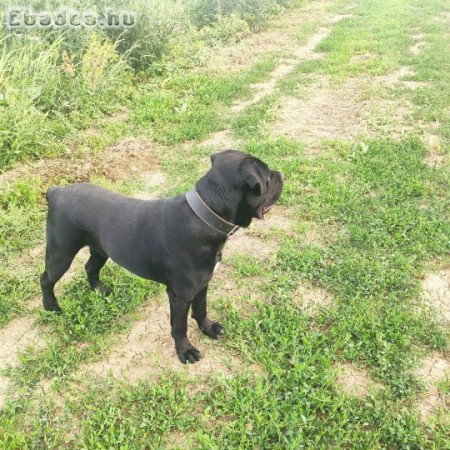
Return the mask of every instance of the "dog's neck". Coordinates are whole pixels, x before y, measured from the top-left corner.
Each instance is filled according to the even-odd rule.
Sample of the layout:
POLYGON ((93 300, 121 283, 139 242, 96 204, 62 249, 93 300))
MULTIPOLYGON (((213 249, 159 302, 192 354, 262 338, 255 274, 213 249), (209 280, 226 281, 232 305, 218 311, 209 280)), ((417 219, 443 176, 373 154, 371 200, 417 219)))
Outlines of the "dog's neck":
POLYGON ((219 216, 226 221, 237 224, 238 216, 238 204, 237 199, 231 198, 230 194, 222 191, 214 181, 206 177, 204 177, 197 182, 196 187, 197 192, 206 205, 219 216))

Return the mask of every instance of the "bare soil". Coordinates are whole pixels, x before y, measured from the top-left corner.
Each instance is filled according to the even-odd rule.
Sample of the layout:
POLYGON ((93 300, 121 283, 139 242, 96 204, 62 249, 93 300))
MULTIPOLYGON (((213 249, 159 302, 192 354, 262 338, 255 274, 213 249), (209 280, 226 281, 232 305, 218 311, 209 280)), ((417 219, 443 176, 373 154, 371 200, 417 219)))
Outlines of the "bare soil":
POLYGON ((241 370, 245 365, 242 360, 225 348, 222 342, 209 339, 200 335, 201 333, 193 319, 189 319, 189 326, 188 335, 191 341, 202 353, 202 360, 195 364, 182 365, 177 357, 170 331, 170 309, 167 299, 160 299, 157 303, 153 303, 144 308, 141 320, 134 323, 129 333, 120 337, 119 342, 104 359, 98 362, 84 365, 80 370, 102 377, 111 372, 115 377, 124 379, 131 383, 135 382, 141 379, 153 378, 160 375, 167 370, 184 373, 192 377, 201 377, 214 373, 221 373, 229 376, 241 370))
POLYGON ((450 360, 435 352, 423 360, 421 367, 417 370, 416 374, 423 382, 425 386, 425 392, 419 399, 417 403, 417 407, 419 411, 421 419, 425 422, 434 412, 435 414, 437 408, 441 407, 445 408, 450 406, 450 400, 447 395, 438 388, 438 383, 450 379, 450 360))
POLYGON ((441 318, 445 321, 450 323, 450 269, 444 269, 437 272, 428 274, 425 278, 422 283, 423 300, 428 304, 435 308, 441 318))
POLYGON ((238 254, 246 254, 254 256, 262 260, 267 260, 277 253, 279 246, 279 240, 276 236, 277 232, 283 233, 289 233, 292 228, 292 221, 287 215, 283 208, 278 206, 273 208, 264 219, 260 220, 254 219, 248 229, 240 229, 233 235, 228 240, 224 248, 224 257, 231 256, 238 254))
POLYGON ((410 48, 411 53, 416 56, 417 55, 427 46, 426 42, 420 41, 416 43, 410 48))
POLYGON ((371 388, 378 388, 381 386, 372 380, 365 369, 355 367, 355 366, 349 363, 337 365, 336 369, 338 373, 337 380, 338 385, 341 390, 350 395, 360 398, 365 397, 369 392, 371 388))
POLYGON ((157 152, 153 143, 146 138, 130 137, 113 146, 107 148, 100 152, 87 154, 71 159, 64 158, 46 159, 32 163, 19 165, 14 169, 0 175, 0 186, 11 182, 18 178, 25 177, 39 177, 45 183, 57 184, 63 181, 68 182, 87 182, 94 176, 101 176, 112 181, 137 178, 141 172, 155 170, 158 166, 157 152))
POLYGON ((361 132, 361 106, 358 102, 356 86, 347 85, 340 89, 331 88, 327 80, 323 79, 308 87, 309 95, 307 99, 303 99, 295 97, 289 97, 285 99, 279 112, 279 120, 272 128, 274 134, 281 134, 296 139, 300 139, 311 145, 320 143, 324 139, 350 139, 361 132))
POLYGON ((236 140, 232 137, 230 132, 227 130, 223 130, 212 134, 208 139, 199 144, 202 147, 212 147, 215 149, 222 151, 228 149, 235 149, 237 145, 236 140))
POLYGON ((330 307, 333 303, 333 298, 331 294, 326 290, 320 287, 314 286, 304 281, 297 289, 293 294, 293 298, 294 304, 303 310, 314 313, 320 308, 326 308, 330 307))

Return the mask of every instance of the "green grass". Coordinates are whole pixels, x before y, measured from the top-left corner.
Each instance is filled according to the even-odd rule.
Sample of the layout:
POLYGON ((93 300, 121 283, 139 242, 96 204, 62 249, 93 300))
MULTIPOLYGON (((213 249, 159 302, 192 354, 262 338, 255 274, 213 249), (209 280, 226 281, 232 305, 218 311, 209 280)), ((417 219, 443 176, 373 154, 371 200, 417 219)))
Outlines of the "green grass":
POLYGON ((88 45, 78 59, 63 49, 63 39, 58 39, 49 46, 41 36, 17 38, 0 34, 0 62, 2 69, 0 80, 0 172, 9 168, 19 160, 29 160, 62 153, 65 149, 63 139, 88 125, 95 118, 115 111, 119 102, 124 101, 131 80, 126 61, 117 54, 115 44, 94 33, 90 37, 88 45))
POLYGON ((393 372, 401 371, 413 362, 406 357, 412 349, 425 345, 435 348, 445 348, 444 330, 436 326, 436 322, 427 312, 416 310, 415 299, 418 294, 416 278, 425 260, 444 255, 449 249, 448 237, 450 232, 444 201, 438 201, 445 191, 439 184, 431 195, 430 188, 440 176, 423 164, 424 148, 416 141, 393 143, 384 140, 368 143, 366 151, 355 156, 352 148, 342 153, 345 161, 341 174, 354 181, 343 184, 335 180, 337 166, 320 159, 317 163, 323 170, 309 181, 318 189, 310 195, 299 195, 300 216, 305 209, 317 221, 334 219, 349 231, 328 249, 300 248, 295 240, 286 242, 280 252, 281 269, 291 271, 319 283, 335 294, 338 304, 336 315, 336 335, 347 335, 350 339, 344 349, 346 355, 375 367, 378 374, 393 383, 393 372), (430 195, 435 199, 433 206, 425 211, 420 208, 421 201, 430 195))
POLYGON ((335 26, 332 33, 317 47, 321 51, 326 52, 326 57, 322 64, 325 71, 330 74, 340 76, 347 76, 357 74, 383 74, 391 72, 401 66, 416 62, 417 57, 411 54, 410 48, 415 42, 413 34, 423 32, 427 28, 435 35, 442 35, 442 27, 432 19, 445 10, 445 3, 439 0, 428 0, 423 2, 396 0, 389 2, 383 0, 378 2, 362 1, 355 5, 351 12, 352 16, 342 21, 335 26), (367 55, 368 59, 358 59, 363 55, 367 55), (420 7, 420 14, 416 13, 420 7))
MULTIPOLYGON (((226 260, 231 267, 230 275, 244 294, 232 292, 209 304, 215 316, 224 322, 228 333, 221 349, 240 358, 242 368, 225 377, 220 373, 195 379, 168 371, 159 378, 150 375, 136 385, 114 379, 76 378, 80 365, 103 359, 120 334, 129 330, 143 305, 162 295, 162 287, 135 277, 110 263, 102 275, 114 292, 107 299, 89 289, 82 268, 74 280, 63 285, 59 298, 65 314, 38 313, 37 325, 47 345, 22 352, 19 365, 3 372, 13 383, 0 416, 0 447, 8 449, 39 448, 197 448, 201 449, 268 448, 280 449, 377 448, 443 449, 449 447, 448 412, 439 410, 426 424, 420 421, 416 402, 426 388, 414 372, 423 356, 448 350, 449 332, 441 316, 420 301, 420 278, 424 273, 448 266, 450 243, 448 166, 430 168, 425 162, 428 151, 417 135, 398 140, 388 135, 350 142, 326 141, 313 159, 305 152, 306 144, 301 141, 268 135, 285 95, 302 96, 309 85, 325 73, 338 83, 351 76, 382 75, 407 64, 415 69, 414 79, 429 83, 426 89, 413 91, 399 87, 390 91, 393 97, 414 102, 417 118, 427 123, 440 122, 435 132, 445 141, 449 137, 446 119, 448 63, 443 26, 432 19, 445 9, 442 0, 420 2, 365 0, 356 3, 352 17, 334 25, 330 35, 319 47, 326 54, 322 60, 300 63, 291 74, 282 79, 273 93, 233 116, 231 104, 251 98, 251 84, 265 80, 278 62, 271 57, 237 73, 217 75, 189 72, 150 78, 145 74, 124 98, 130 116, 119 123, 92 123, 99 131, 98 136, 79 136, 79 146, 95 152, 124 134, 145 134, 161 145, 157 158, 169 182, 160 188, 168 196, 188 190, 208 166, 211 149, 195 145, 212 132, 229 128, 241 142, 242 148, 284 172, 286 185, 280 202, 294 222, 289 232, 267 231, 261 238, 280 242, 279 252, 262 262, 253 254, 238 254, 226 260), (337 386, 337 367, 346 362, 365 370, 378 384, 362 399, 345 393, 337 386), (333 304, 312 313, 300 309, 297 288, 302 282, 328 291, 333 304), (415 58, 410 54, 411 32, 425 32, 428 46, 415 58), (306 241, 305 223, 312 224, 326 238, 321 245, 306 241), (38 384, 46 380, 54 383, 48 395, 41 395, 38 384), (368 53, 373 57, 365 64, 351 57, 368 53), (263 302, 250 301, 250 295, 256 292, 263 302)), ((1 326, 22 313, 24 304, 38 293, 37 275, 42 262, 24 259, 24 252, 42 243, 46 204, 43 195, 46 182, 24 178, 0 191, 1 326)), ((103 177, 95 181, 126 194, 143 188, 138 180, 114 183, 103 177)), ((313 20, 299 26, 298 37, 303 42, 319 25, 313 20)), ((439 388, 448 396, 448 382, 443 379, 439 388)), ((338 2, 333 8, 339 13, 348 2, 338 2)))
POLYGON ((234 132, 238 137, 250 139, 262 134, 265 129, 265 125, 272 120, 275 116, 273 112, 276 102, 275 96, 266 96, 258 102, 249 106, 237 115, 232 124, 232 128, 234 132))
POLYGON ((248 94, 250 84, 263 80, 276 66, 276 61, 272 58, 257 63, 249 69, 236 74, 213 78, 209 75, 203 75, 177 76, 157 88, 150 89, 144 84, 136 94, 136 100, 131 117, 131 122, 145 129, 150 128, 152 138, 166 144, 177 144, 185 141, 198 140, 207 137, 209 133, 220 130, 226 127, 227 121, 223 113, 224 108, 229 107, 234 100, 248 94))
POLYGON ((37 244, 43 229, 42 223, 44 217, 42 209, 43 200, 40 194, 39 180, 18 181, 8 186, 0 192, 0 258, 5 258, 12 253, 16 253, 19 251, 37 244))
POLYGON ((82 361, 93 359, 104 349, 113 334, 126 330, 132 313, 140 306, 161 291, 162 287, 154 283, 150 283, 128 273, 114 265, 108 265, 104 270, 104 282, 113 289, 113 293, 106 298, 95 291, 91 291, 83 269, 74 281, 65 286, 61 295, 60 304, 64 311, 63 315, 57 315, 41 311, 38 323, 44 328, 49 344, 43 349, 33 349, 22 355, 22 363, 17 369, 13 369, 14 378, 20 379, 21 384, 33 386, 43 378, 65 377, 73 372, 82 361))
POLYGON ((349 446, 356 448, 402 447, 408 445, 418 448, 426 443, 426 439, 419 431, 417 419, 397 405, 380 398, 369 397, 364 403, 344 396, 336 390, 334 372, 332 366, 340 341, 332 339, 316 328, 310 319, 288 304, 280 302, 275 305, 263 307, 248 321, 238 320, 238 314, 232 316, 233 330, 243 352, 247 351, 260 363, 264 371, 264 376, 252 377, 237 377, 231 381, 218 382, 211 391, 209 400, 214 426, 212 430, 200 434, 201 449, 210 446, 214 448, 251 448, 257 446, 264 448, 297 448, 302 445, 312 448, 332 448, 349 446))
MULTIPOLYGON (((183 380, 161 378, 160 383, 153 385, 142 383, 135 387, 119 384, 113 380, 107 381, 100 386, 93 382, 83 381, 83 396, 79 396, 76 391, 66 392, 68 400, 62 411, 54 399, 45 398, 35 412, 43 419, 28 432, 8 433, 0 435, 0 443, 3 448, 14 449, 26 448, 30 443, 37 448, 153 448, 159 448, 165 441, 171 432, 184 432, 198 421, 188 413, 192 406, 183 380), (72 432, 75 427, 80 430, 80 435, 75 437, 72 432)), ((0 427, 10 429, 26 427, 32 419, 29 414, 30 404, 17 402, 6 410, 0 419, 0 427)))
POLYGON ((0 324, 3 325, 9 322, 11 318, 21 313, 21 308, 31 299, 37 295, 38 290, 36 284, 38 277, 39 268, 30 264, 34 259, 22 254, 22 251, 34 248, 42 242, 44 231, 44 222, 43 201, 41 197, 39 180, 32 179, 28 181, 18 181, 9 185, 4 189, 0 191, 0 275, 1 279, 0 288, 0 324))
POLYGON ((0 326, 5 326, 12 318, 24 313, 23 308, 30 300, 38 295, 40 291, 37 285, 37 281, 39 276, 39 271, 36 267, 21 269, 20 271, 14 267, 12 268, 8 266, 9 262, 6 258, 0 267, 0 277, 2 281, 0 285, 0 297, 2 300, 0 303, 0 326))
POLYGON ((263 273, 263 269, 261 268, 260 261, 255 256, 247 254, 238 254, 233 258, 232 263, 234 267, 234 274, 237 279, 240 279, 246 277, 252 277, 260 275, 263 273))

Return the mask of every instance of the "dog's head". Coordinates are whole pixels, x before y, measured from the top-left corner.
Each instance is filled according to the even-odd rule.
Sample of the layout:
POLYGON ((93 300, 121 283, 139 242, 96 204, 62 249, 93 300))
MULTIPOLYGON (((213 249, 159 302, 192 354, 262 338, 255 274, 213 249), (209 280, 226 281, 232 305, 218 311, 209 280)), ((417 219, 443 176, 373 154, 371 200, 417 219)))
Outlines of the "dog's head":
POLYGON ((232 150, 228 150, 211 155, 212 167, 196 186, 200 194, 206 193, 206 200, 210 199, 213 204, 209 205, 213 210, 224 218, 242 227, 247 227, 253 218, 263 219, 265 215, 280 198, 283 186, 283 176, 281 172, 272 170, 262 161, 244 152, 232 150))

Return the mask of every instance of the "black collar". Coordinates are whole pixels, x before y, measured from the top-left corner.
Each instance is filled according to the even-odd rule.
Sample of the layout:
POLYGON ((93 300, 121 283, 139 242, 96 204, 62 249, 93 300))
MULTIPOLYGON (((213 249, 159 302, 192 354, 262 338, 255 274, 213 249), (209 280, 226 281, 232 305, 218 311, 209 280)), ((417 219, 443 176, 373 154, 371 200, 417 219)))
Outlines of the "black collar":
POLYGON ((195 214, 207 225, 212 229, 228 237, 236 232, 239 228, 239 226, 234 224, 227 221, 222 218, 209 208, 206 204, 201 198, 195 189, 194 189, 186 193, 186 199, 189 205, 195 214))

